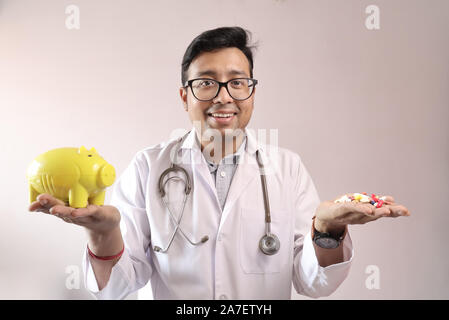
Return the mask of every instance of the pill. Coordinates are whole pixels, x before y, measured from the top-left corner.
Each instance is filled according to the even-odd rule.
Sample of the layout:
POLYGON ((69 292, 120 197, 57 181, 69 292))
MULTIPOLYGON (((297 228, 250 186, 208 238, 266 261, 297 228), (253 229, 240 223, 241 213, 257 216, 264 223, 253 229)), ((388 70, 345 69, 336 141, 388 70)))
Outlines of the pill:
POLYGON ((381 207, 384 201, 383 200, 379 200, 379 202, 378 202, 376 207, 379 208, 381 207))
POLYGON ((370 202, 370 198, 368 196, 364 195, 363 194, 360 200, 360 202, 366 203, 370 202))

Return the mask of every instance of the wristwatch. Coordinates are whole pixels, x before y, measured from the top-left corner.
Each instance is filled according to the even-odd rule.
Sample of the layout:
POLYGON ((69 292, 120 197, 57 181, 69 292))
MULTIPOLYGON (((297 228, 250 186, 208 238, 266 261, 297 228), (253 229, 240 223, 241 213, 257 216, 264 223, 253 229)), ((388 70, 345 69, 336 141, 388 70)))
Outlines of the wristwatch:
POLYGON ((334 249, 338 247, 342 241, 344 237, 345 231, 343 231, 343 233, 339 235, 332 235, 329 233, 322 233, 316 230, 313 223, 313 242, 318 246, 322 248, 329 249, 334 249))

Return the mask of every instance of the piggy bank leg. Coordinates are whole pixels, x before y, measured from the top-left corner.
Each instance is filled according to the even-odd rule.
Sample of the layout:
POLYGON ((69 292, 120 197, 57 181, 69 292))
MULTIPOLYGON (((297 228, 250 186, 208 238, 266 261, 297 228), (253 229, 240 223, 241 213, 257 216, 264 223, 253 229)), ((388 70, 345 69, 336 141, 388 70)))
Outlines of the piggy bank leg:
POLYGON ((32 186, 33 185, 29 184, 29 196, 30 204, 35 201, 36 201, 36 199, 39 194, 32 186))
POLYGON ((78 183, 76 185, 69 190, 69 206, 73 208, 82 208, 87 207, 88 201, 88 193, 84 187, 78 183))
POLYGON ((90 198, 89 199, 89 203, 92 204, 102 206, 104 203, 105 198, 106 190, 103 191, 90 198))

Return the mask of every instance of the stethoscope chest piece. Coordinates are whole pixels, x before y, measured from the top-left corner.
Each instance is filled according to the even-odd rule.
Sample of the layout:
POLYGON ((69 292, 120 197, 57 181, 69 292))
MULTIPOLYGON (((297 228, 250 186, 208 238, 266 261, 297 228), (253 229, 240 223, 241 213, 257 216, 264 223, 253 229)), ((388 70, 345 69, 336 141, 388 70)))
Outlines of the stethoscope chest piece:
POLYGON ((279 251, 280 247, 280 242, 277 236, 273 234, 269 233, 271 234, 266 234, 260 239, 259 243, 259 247, 262 252, 267 255, 273 255, 277 253, 279 251))

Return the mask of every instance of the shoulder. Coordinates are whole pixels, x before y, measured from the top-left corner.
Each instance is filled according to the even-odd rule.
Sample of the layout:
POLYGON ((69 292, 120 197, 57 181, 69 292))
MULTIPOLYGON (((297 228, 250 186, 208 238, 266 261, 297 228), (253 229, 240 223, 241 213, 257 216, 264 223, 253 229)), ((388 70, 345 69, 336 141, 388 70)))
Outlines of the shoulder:
POLYGON ((165 154, 170 152, 172 146, 176 144, 178 138, 176 137, 159 143, 154 145, 148 146, 136 152, 132 160, 139 163, 147 163, 149 164, 165 155, 165 154))
POLYGON ((178 138, 176 137, 156 144, 151 145, 137 151, 132 158, 130 165, 132 166, 143 175, 147 175, 156 164, 164 160, 169 159, 169 155, 172 148, 176 143, 178 138))

